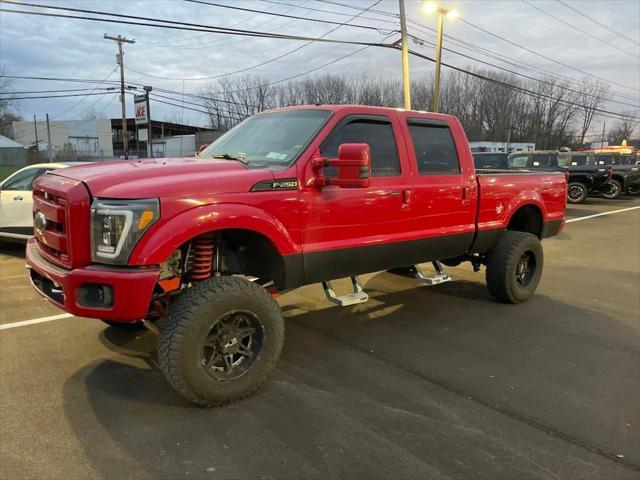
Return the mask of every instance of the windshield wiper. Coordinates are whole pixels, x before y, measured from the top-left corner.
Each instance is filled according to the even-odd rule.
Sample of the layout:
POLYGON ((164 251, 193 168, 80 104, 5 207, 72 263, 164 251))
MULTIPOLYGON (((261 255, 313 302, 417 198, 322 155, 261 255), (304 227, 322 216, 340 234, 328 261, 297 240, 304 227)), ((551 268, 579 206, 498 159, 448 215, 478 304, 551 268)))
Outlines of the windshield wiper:
POLYGON ((238 161, 246 165, 250 164, 249 163, 246 159, 244 155, 239 154, 237 155, 225 153, 221 154, 216 154, 211 156, 211 158, 216 159, 220 159, 233 160, 238 161))

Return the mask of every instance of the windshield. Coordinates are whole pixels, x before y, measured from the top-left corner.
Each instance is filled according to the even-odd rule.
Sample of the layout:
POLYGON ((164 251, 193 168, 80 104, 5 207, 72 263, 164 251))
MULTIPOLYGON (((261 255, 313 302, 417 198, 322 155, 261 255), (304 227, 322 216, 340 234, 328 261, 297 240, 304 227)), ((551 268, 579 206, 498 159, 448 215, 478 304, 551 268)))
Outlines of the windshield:
POLYGON ((249 164, 262 164, 284 166, 291 164, 298 157, 331 115, 331 111, 325 110, 312 109, 308 110, 292 110, 261 113, 247 119, 214 142, 200 153, 198 157, 216 157, 232 159, 237 158, 249 164))

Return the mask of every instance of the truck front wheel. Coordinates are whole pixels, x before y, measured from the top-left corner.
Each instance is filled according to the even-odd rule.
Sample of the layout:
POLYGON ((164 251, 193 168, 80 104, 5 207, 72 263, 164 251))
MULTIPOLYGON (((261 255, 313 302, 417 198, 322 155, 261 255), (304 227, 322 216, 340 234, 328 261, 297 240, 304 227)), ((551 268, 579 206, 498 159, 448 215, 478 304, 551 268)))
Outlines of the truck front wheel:
POLYGON ((507 231, 493 251, 489 255, 486 273, 486 280, 490 293, 501 303, 520 303, 529 299, 535 291, 540 280, 543 266, 543 251, 539 239, 533 234, 515 231, 507 231))
POLYGON ((274 370, 281 351, 284 339, 284 322, 278 305, 267 291, 260 286, 238 277, 216 277, 198 283, 184 291, 172 305, 164 326, 160 332, 158 344, 159 364, 168 381, 182 396, 201 406, 222 405, 250 396, 264 384, 274 370))

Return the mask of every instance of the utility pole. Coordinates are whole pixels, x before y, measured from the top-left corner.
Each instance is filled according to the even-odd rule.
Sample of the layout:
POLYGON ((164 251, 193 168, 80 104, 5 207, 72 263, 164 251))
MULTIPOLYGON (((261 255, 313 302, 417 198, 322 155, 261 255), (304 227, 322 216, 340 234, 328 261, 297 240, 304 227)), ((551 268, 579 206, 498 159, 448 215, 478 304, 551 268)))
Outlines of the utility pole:
POLYGON ((46 125, 47 129, 48 147, 47 149, 48 153, 48 161, 52 163, 52 146, 50 125, 48 112, 47 114, 46 112, 46 125))
POLYGON ((122 130, 123 140, 124 158, 128 160, 128 137, 127 124, 126 107, 125 96, 124 73, 123 43, 135 44, 135 39, 128 39, 119 35, 115 38, 104 33, 104 38, 114 41, 118 44, 118 49, 117 62, 120 67, 120 96, 122 115, 122 130))
POLYGON ((605 130, 606 126, 606 122, 607 121, 603 122, 603 126, 601 140, 601 149, 604 149, 605 130))
POLYGON ((410 87, 409 56, 408 51, 408 44, 406 22, 405 5, 403 0, 399 0, 400 23, 401 27, 401 40, 402 62, 404 109, 411 110, 410 87))
POLYGON ((39 158, 39 144, 37 126, 36 116, 34 113, 34 123, 35 139, 36 147, 38 156, 39 158))

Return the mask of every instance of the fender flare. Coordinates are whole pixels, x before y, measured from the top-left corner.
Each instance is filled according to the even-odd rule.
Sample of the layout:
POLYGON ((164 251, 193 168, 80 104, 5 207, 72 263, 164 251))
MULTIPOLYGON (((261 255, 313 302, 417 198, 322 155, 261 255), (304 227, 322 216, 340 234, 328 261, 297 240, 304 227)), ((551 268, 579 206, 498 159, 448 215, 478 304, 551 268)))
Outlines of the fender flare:
POLYGON ((537 208, 540 212, 541 216, 541 220, 543 224, 547 219, 547 211, 544 202, 539 193, 530 191, 526 191, 517 196, 513 201, 508 208, 508 214, 506 217, 506 221, 503 227, 507 228, 516 213, 523 207, 532 206, 537 208))
POLYGON ((300 253, 301 249, 293 240, 288 231, 281 222, 267 212, 259 208, 243 204, 224 203, 200 206, 190 209, 154 226, 145 234, 132 253, 129 262, 133 265, 156 265, 165 261, 180 245, 201 234, 208 232, 227 229, 240 229, 252 231, 263 235, 271 241, 282 256, 300 253))

